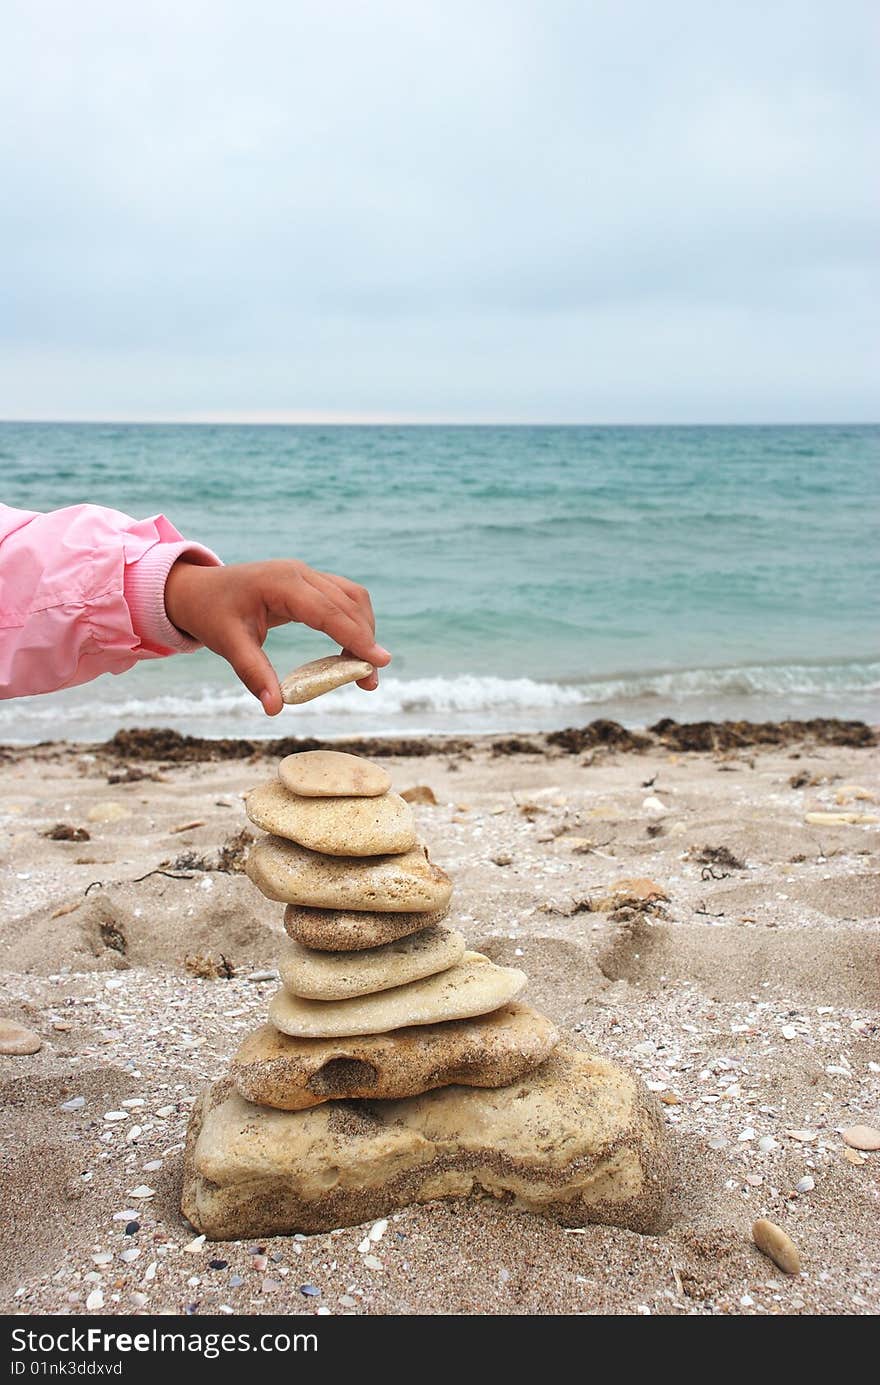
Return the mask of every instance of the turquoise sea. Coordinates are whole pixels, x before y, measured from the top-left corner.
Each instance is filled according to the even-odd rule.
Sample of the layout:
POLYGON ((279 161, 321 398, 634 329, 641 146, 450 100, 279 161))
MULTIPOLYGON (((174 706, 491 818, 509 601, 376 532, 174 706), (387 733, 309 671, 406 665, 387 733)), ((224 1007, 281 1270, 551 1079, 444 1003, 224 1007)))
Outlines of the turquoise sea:
MULTIPOLYGON (((578 724, 602 715, 641 725, 669 714, 679 719, 832 715, 880 720, 880 426, 682 427, 212 426, 0 423, 0 499, 14 506, 41 510, 86 501, 110 505, 140 517, 162 511, 187 535, 215 548, 227 562, 290 555, 365 583, 373 595, 380 639, 396 656, 376 695, 349 688, 269 721, 223 663, 207 653, 156 661, 76 690, 0 704, 0 740, 103 737, 123 725, 164 725, 204 735, 371 734, 396 731, 536 729, 578 724)), ((280 673, 331 648, 328 640, 295 626, 272 634, 268 648, 280 673)))

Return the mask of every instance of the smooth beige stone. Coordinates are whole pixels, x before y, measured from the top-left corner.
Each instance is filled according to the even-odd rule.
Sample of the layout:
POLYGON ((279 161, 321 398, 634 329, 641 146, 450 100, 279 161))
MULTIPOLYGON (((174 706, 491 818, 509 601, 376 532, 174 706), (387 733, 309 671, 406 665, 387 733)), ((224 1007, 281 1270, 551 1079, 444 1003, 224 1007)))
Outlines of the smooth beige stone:
POLYGON ((461 960, 466 950, 465 940, 462 934, 439 924, 375 948, 357 951, 314 951, 289 938, 285 940, 279 960, 279 971, 284 988, 293 995, 312 1000, 335 1000, 377 993, 443 972, 461 960))
POLYGON ((186 1146, 182 1209, 197 1230, 212 1239, 255 1239, 277 1234, 320 1232, 379 1219, 410 1203, 474 1194, 506 1199, 511 1205, 577 1228, 595 1221, 649 1233, 662 1227, 669 1173, 664 1136, 656 1106, 634 1075, 597 1056, 560 1047, 541 1065, 521 1079, 495 1090, 450 1086, 398 1101, 328 1102, 308 1110, 289 1112, 247 1103, 227 1079, 205 1089, 192 1114, 186 1146))
POLYGON ((800 1273, 800 1257, 797 1248, 792 1240, 784 1230, 770 1220, 762 1218, 754 1222, 752 1229, 753 1240, 758 1249, 778 1266, 785 1274, 796 1275, 800 1273))
POLYGON ((294 794, 275 778, 251 790, 246 796, 246 811, 252 822, 266 831, 324 854, 343 857, 384 855, 407 852, 416 844, 416 832, 412 809, 396 793, 367 798, 355 797, 310 798, 294 794))
POLYGON ((366 678, 374 672, 374 667, 365 661, 341 655, 335 655, 317 659, 300 666, 285 677, 280 684, 282 699, 285 704, 302 704, 346 684, 366 678))
POLYGON ((391 776, 380 766, 363 757, 331 750, 313 750, 288 755, 279 762, 278 773, 281 782, 292 792, 305 797, 328 797, 339 796, 372 797, 386 793, 391 788, 391 776))
POLYGON ((857 1125, 844 1129, 841 1133, 844 1143, 851 1148, 862 1151, 880 1151, 880 1129, 864 1125, 857 1125))
POLYGON ((393 1029, 485 1014, 509 1002, 523 989, 527 981, 525 974, 517 969, 496 966, 480 953, 465 952, 461 961, 442 973, 374 994, 335 1001, 305 1000, 281 989, 270 1000, 268 1012, 271 1023, 282 1032, 301 1037, 323 1038, 385 1033, 393 1029))
POLYGON ((27 1056, 37 1052, 43 1047, 43 1041, 37 1033, 15 1021, 7 1019, 0 1018, 0 1054, 11 1056, 27 1056))
POLYGON ((231 1074, 238 1092, 252 1102, 287 1110, 301 1110, 330 1099, 361 1098, 399 1099, 453 1083, 469 1086, 496 1087, 513 1082, 547 1059, 560 1038, 552 1022, 525 1004, 513 1003, 484 1016, 398 1030, 391 1033, 341 1039, 303 1039, 283 1034, 266 1024, 246 1037, 232 1063, 231 1074))
POLYGON ((452 894, 452 882, 443 870, 431 863, 424 848, 417 847, 407 853, 366 859, 353 857, 329 857, 271 835, 256 842, 249 851, 246 866, 248 877, 269 898, 283 902, 327 909, 356 910, 371 912, 434 912, 445 908, 452 894))
POLYGON ((284 926, 289 936, 306 947, 323 952, 334 951, 350 952, 376 947, 417 932, 444 919, 447 913, 446 908, 431 912, 371 912, 313 908, 288 904, 284 916, 284 926))

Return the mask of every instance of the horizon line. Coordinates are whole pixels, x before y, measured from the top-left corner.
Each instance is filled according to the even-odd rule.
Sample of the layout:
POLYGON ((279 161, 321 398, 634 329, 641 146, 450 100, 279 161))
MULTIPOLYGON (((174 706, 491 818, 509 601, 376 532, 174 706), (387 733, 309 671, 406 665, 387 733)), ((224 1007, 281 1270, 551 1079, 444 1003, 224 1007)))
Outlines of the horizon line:
POLYGON ((264 412, 247 415, 216 414, 200 416, 184 415, 143 418, 118 415, 70 417, 0 416, 0 424, 105 426, 110 425, 145 427, 155 426, 302 427, 438 427, 527 428, 531 427, 580 428, 784 427, 815 427, 880 426, 880 419, 861 418, 817 420, 813 419, 791 420, 770 419, 724 420, 652 420, 635 422, 622 420, 484 419, 471 420, 387 415, 316 415, 308 412, 264 412))

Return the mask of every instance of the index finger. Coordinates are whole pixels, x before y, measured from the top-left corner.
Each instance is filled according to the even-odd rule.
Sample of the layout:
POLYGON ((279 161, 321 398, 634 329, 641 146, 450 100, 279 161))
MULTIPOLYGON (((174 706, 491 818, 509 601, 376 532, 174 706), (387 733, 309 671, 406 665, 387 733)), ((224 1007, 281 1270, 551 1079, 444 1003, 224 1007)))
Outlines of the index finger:
POLYGON ((342 647, 349 649, 354 656, 370 663, 374 666, 383 666, 390 661, 390 653, 377 644, 371 631, 362 617, 358 619, 337 604, 321 586, 306 579, 296 594, 295 609, 290 609, 290 617, 326 634, 342 647))

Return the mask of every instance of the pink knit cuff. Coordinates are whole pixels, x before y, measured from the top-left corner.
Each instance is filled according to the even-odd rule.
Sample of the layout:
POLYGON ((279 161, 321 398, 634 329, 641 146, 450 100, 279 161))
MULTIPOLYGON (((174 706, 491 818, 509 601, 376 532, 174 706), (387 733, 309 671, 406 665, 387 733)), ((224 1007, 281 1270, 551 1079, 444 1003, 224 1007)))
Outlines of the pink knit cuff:
POLYGON ((124 594, 129 610, 134 632, 142 644, 164 653, 191 652, 201 647, 199 643, 187 636, 171 623, 165 611, 164 591, 169 572, 176 561, 182 557, 195 564, 209 566, 222 565, 221 560, 210 550, 201 545, 184 540, 176 543, 156 543, 138 560, 125 566, 124 594))

